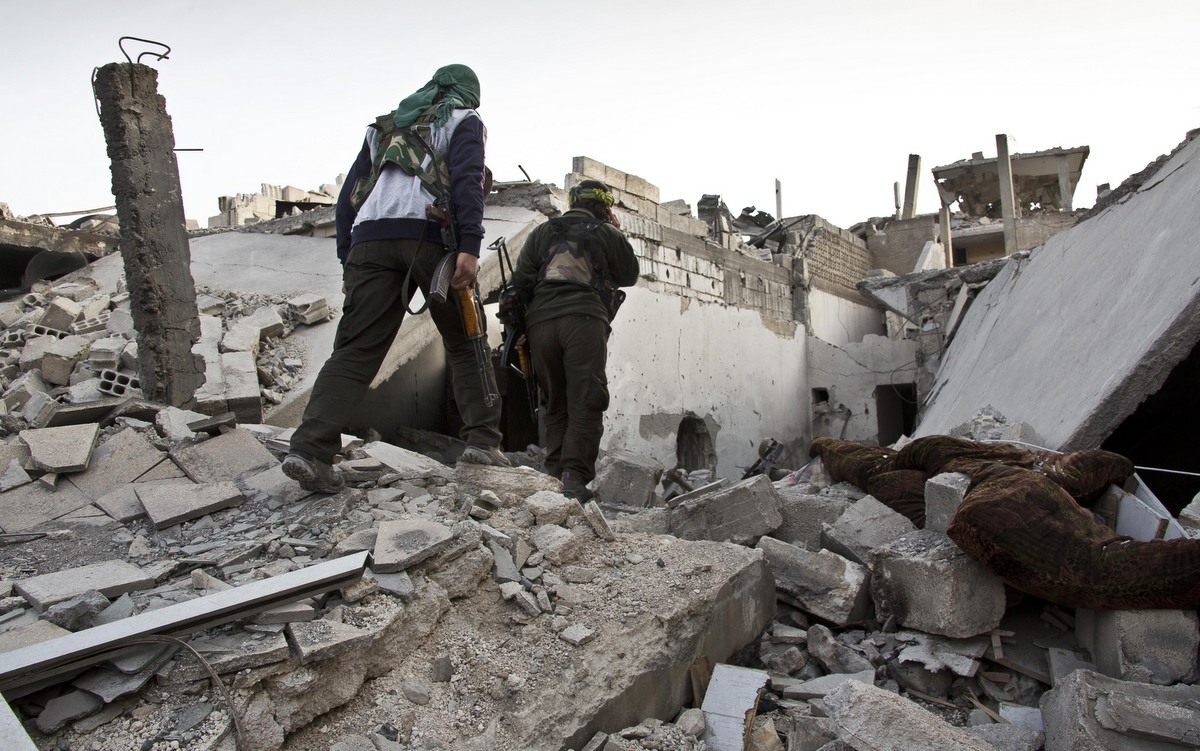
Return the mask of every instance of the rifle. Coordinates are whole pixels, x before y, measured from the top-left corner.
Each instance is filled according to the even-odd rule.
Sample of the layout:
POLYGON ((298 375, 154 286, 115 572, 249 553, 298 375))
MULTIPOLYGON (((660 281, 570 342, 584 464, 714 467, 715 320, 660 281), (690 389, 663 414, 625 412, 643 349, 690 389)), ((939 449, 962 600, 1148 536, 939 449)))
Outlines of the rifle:
POLYGON ((528 344, 525 338, 526 328, 524 314, 527 301, 519 288, 509 285, 504 272, 506 262, 509 267, 509 272, 512 273, 512 264, 504 237, 500 237, 490 245, 489 249, 496 250, 499 257, 502 288, 497 316, 504 326, 503 344, 501 349, 500 366, 506 372, 510 369, 525 381, 531 418, 536 426, 538 419, 538 384, 536 374, 532 367, 528 344), (516 354, 517 364, 512 363, 513 352, 516 354))
MULTIPOLYGON (((486 406, 492 406, 499 398, 495 376, 490 364, 490 357, 486 343, 483 308, 476 283, 469 288, 453 290, 460 311, 467 339, 471 344, 474 351, 477 372, 483 387, 483 399, 486 406)), ((448 206, 442 206, 440 197, 435 204, 426 207, 426 217, 439 223, 446 253, 435 269, 430 286, 430 299, 441 305, 447 300, 450 287, 450 280, 454 273, 458 251, 453 229, 453 219, 448 206)))

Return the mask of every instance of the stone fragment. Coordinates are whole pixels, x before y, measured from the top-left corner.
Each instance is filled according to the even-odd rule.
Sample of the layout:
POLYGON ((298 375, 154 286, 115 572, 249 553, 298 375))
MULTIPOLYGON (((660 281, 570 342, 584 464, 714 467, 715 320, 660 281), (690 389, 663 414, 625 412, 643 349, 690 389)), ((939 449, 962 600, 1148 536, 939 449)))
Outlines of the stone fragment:
POLYGON ((77 364, 83 360, 88 350, 89 341, 86 337, 72 335, 58 340, 50 344, 46 349, 43 355, 41 365, 42 377, 45 382, 57 386, 66 386, 70 384, 72 375, 77 364))
POLYGON ((68 331, 73 323, 82 315, 83 307, 77 302, 66 297, 54 297, 48 303, 44 313, 38 322, 39 326, 59 331, 68 331))
POLYGON ((683 539, 725 541, 751 546, 761 537, 777 529, 782 522, 782 499, 766 475, 757 475, 731 485, 714 493, 680 504, 668 512, 669 526, 672 534, 683 539))
POLYGON ((76 690, 50 700, 37 718, 37 726, 42 733, 51 734, 61 729, 71 722, 99 711, 103 706, 102 700, 87 692, 76 690))
POLYGON ((828 673, 854 673, 870 671, 874 674, 874 668, 870 660, 850 647, 838 641, 827 627, 819 624, 814 624, 808 629, 808 653, 820 663, 828 673))
POLYGON ((544 524, 565 525, 572 512, 579 508, 578 502, 573 499, 567 498, 561 494, 550 491, 538 491, 525 499, 524 505, 534 516, 538 524, 544 524))
POLYGON ((856 680, 863 684, 874 685, 875 681, 875 673, 874 668, 856 673, 831 673, 822 677, 804 681, 804 683, 792 686, 787 686, 784 692, 784 699, 819 699, 848 680, 856 680))
POLYGON ((245 498, 233 482, 219 482, 200 484, 183 484, 172 481, 164 481, 160 483, 139 483, 135 485, 138 498, 157 529, 163 529, 226 508, 240 504, 245 498))
POLYGON ((378 536, 378 529, 374 527, 357 531, 336 544, 333 551, 335 558, 353 553, 372 550, 378 536))
POLYGON ((189 410, 185 410, 170 406, 158 412, 155 418, 155 424, 160 434, 169 441, 175 442, 192 439, 196 433, 189 427, 190 423, 205 420, 208 416, 189 410))
POLYGON ((36 467, 49 472, 80 472, 88 467, 99 428, 98 424, 93 424, 22 430, 19 434, 20 439, 29 447, 31 456, 30 462, 36 467))
POLYGON ((1079 748, 1094 751, 1165 751, 1170 748, 1200 748, 1200 686, 1183 684, 1166 687, 1119 680, 1086 670, 1077 670, 1040 698, 1045 730, 1045 747, 1047 751, 1072 751, 1079 748))
POLYGON ((822 527, 821 542, 823 547, 859 564, 867 565, 870 551, 916 529, 910 520, 869 495, 858 500, 833 523, 822 527))
POLYGON ((647 507, 656 505, 656 489, 665 468, 658 462, 626 451, 616 451, 608 454, 598 463, 596 475, 592 483, 596 495, 602 502, 638 507, 647 507))
POLYGON ((372 632, 334 621, 328 620, 318 620, 305 623, 293 623, 288 625, 285 631, 288 639, 303 664, 326 660, 368 644, 372 637, 372 632))
POLYGON ((44 612, 48 607, 94 589, 110 599, 125 593, 154 587, 154 581, 137 567, 120 560, 110 560, 102 562, 41 575, 15 582, 14 587, 38 612, 44 612))
POLYGON ((956 510, 962 503, 970 483, 969 475, 953 472, 940 474, 931 478, 926 481, 924 495, 925 499, 926 517, 925 529, 931 529, 938 532, 946 532, 956 510))
POLYGON ((13 460, 8 463, 7 467, 3 469, 3 473, 0 477, 0 494, 13 489, 32 482, 32 479, 17 460, 13 460))
POLYGON ((1112 678, 1163 685, 1195 680, 1198 655, 1200 651, 1200 619, 1196 611, 1166 610, 1130 610, 1108 611, 1080 609, 1075 612, 1080 643, 1094 656, 1097 671, 1112 678))
POLYGON ((454 474, 454 470, 442 463, 418 453, 411 451, 380 441, 365 444, 362 449, 367 455, 378 460, 398 475, 400 480, 418 480, 434 478, 450 479, 454 474))
POLYGON ((56 604, 48 608, 42 615, 43 619, 53 623, 69 631, 77 631, 91 627, 93 617, 108 607, 110 603, 108 599, 98 591, 90 590, 70 599, 56 604))
MULTIPOLYGON (((291 651, 282 630, 277 633, 254 633, 238 630, 233 632, 202 636, 189 642, 192 647, 197 650, 218 674, 228 674, 272 664, 288 659, 291 651)), ((206 678, 209 673, 191 656, 178 660, 170 675, 172 683, 188 683, 206 678)))
POLYGON ((582 505, 585 517, 592 529, 601 540, 608 541, 613 541, 616 539, 614 533, 597 502, 592 499, 582 505))
POLYGON ((454 537, 451 529, 439 523, 417 519, 384 521, 380 525, 372 556, 372 570, 382 573, 389 573, 403 570, 432 556, 450 545, 454 537))
POLYGON ((217 483, 225 481, 235 481, 245 476, 278 465, 278 461, 249 431, 239 429, 197 444, 182 446, 172 449, 171 456, 189 478, 198 483, 217 483))
POLYGON ((67 635, 71 632, 45 620, 34 620, 6 631, 0 632, 0 653, 11 651, 67 635))
POLYGON ((994 751, 991 745, 975 738, 964 730, 951 725, 915 703, 888 691, 858 681, 850 680, 826 694, 823 703, 828 716, 835 723, 839 738, 848 739, 854 747, 876 751, 944 751, 949 748, 958 751, 994 751))
POLYGON ((559 633, 559 638, 574 646, 582 646, 596 637, 596 631, 581 624, 573 624, 559 633))
POLYGON ((493 556, 494 576, 497 582, 520 582, 521 575, 514 562, 511 552, 494 541, 489 540, 488 544, 493 556))
POLYGON ((880 621, 892 616, 904 627, 950 637, 968 637, 990 631, 998 626, 1005 611, 1005 593, 1002 579, 962 552, 946 535, 930 530, 919 530, 876 549, 871 555, 872 576, 870 590, 880 621))
POLYGON ((821 546, 820 541, 823 525, 835 522, 851 505, 851 501, 845 497, 829 495, 817 495, 801 492, 796 488, 779 490, 782 501, 781 515, 782 521, 779 527, 770 534, 773 538, 813 551, 819 550, 821 546))
POLYGON ((571 531, 556 525, 540 525, 533 529, 530 536, 534 547, 545 556, 546 560, 556 565, 561 565, 572 562, 578 558, 582 551, 581 541, 571 531))
POLYGON ((330 312, 326 298, 315 294, 308 293, 291 298, 287 302, 289 311, 296 320, 307 325, 311 325, 329 319, 330 312))
POLYGON ((1044 738, 1044 733, 1022 725, 1007 723, 992 723, 964 728, 970 735, 991 745, 997 751, 1038 751, 1043 748, 1044 738))
POLYGON ((778 591, 797 606, 818 617, 841 626, 862 622, 868 612, 870 601, 868 585, 869 573, 866 568, 829 551, 813 552, 764 536, 755 547, 763 551, 774 576, 778 591))

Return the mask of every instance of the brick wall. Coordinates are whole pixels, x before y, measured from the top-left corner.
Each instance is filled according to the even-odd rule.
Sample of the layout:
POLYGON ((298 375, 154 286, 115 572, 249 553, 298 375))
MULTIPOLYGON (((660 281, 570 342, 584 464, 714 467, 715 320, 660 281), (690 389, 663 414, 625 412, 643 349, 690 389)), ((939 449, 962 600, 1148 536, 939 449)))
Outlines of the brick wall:
POLYGON ((642 278, 638 283, 656 292, 755 310, 773 319, 793 320, 791 273, 789 269, 735 252, 709 240, 707 223, 689 214, 682 214, 659 205, 659 189, 638 176, 625 173, 586 157, 576 157, 565 181, 567 189, 585 179, 601 179, 614 190, 617 216, 640 261, 642 278))

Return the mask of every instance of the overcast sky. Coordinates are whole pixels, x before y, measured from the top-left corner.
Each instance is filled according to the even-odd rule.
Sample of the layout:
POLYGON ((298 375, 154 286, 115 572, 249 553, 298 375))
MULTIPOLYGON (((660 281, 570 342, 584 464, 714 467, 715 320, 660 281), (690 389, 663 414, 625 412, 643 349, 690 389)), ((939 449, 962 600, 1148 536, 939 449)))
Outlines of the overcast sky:
MULTIPOLYGON (((817 214, 843 227, 894 211, 893 183, 904 181, 909 153, 923 157, 918 212, 939 209, 930 169, 981 153, 994 157, 996 133, 1007 133, 1013 153, 1087 145, 1091 149, 1075 199, 1076 207, 1091 206, 1101 182, 1115 186, 1200 127, 1200 1, 1010 0, 1004 3, 876 0, 692 2, 645 0, 598 3, 509 0, 224 2, 45 0, 5 4, 0 52, 5 112, 0 118, 0 198, 18 215, 75 211, 112 205, 110 170, 90 83, 94 67, 124 60, 117 39, 133 35, 170 45, 169 60, 142 59, 155 67, 179 147, 204 150, 177 154, 186 214, 204 226, 217 211, 217 196, 257 192, 263 183, 315 189, 350 168, 367 124, 422 84, 444 63, 469 64, 480 76, 489 163, 499 181, 523 179, 518 164, 534 179, 562 185, 573 156, 586 155, 660 186, 662 201, 679 198, 694 206, 704 193, 719 193, 734 213, 750 205, 775 214, 774 180, 781 180, 784 215, 817 214)), ((156 48, 129 41, 130 56, 156 48)))

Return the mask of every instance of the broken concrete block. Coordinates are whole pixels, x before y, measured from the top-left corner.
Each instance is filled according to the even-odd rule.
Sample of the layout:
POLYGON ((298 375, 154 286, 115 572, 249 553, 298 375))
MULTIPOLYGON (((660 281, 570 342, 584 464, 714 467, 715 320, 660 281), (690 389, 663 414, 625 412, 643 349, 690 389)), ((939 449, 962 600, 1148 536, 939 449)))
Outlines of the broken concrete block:
POLYGON ((221 368, 224 381, 224 393, 225 409, 219 411, 231 411, 236 415, 239 423, 254 424, 262 422, 262 401, 258 379, 257 367, 254 355, 248 352, 229 352, 221 354, 221 368))
POLYGON ((111 599, 128 592, 154 587, 155 582, 139 568, 120 560, 110 560, 98 563, 37 576, 15 582, 13 587, 39 612, 44 612, 47 608, 93 589, 111 599))
POLYGON ((50 700, 37 718, 37 726, 42 733, 51 734, 61 729, 71 722, 99 711, 103 706, 103 700, 86 691, 76 690, 50 700))
POLYGON ((1076 629, 1081 643, 1093 656, 1097 671, 1112 678, 1162 685, 1194 680, 1200 646, 1200 620, 1196 611, 1166 610, 1131 610, 1109 611, 1078 609, 1076 613, 1076 629))
POLYGON ((19 434, 20 439, 30 448, 30 461, 37 468, 56 473, 79 472, 88 467, 99 429, 99 424, 93 424, 22 430, 19 434))
POLYGON ((117 370, 106 369, 99 372, 100 382, 98 386, 101 393, 112 396, 131 398, 141 397, 140 381, 136 374, 128 373, 117 370))
POLYGON ((372 640, 373 632, 349 625, 325 619, 300 623, 290 623, 286 628, 287 637, 299 658, 302 665, 329 659, 367 645, 372 640))
POLYGON ((26 372, 40 369, 45 352, 59 338, 54 336, 39 335, 26 339, 19 358, 19 366, 21 371, 26 372))
POLYGON ((330 314, 326 298, 310 293, 293 297, 287 301, 289 311, 294 318, 300 322, 309 325, 328 319, 330 314))
POLYGON ((169 481, 135 484, 135 489, 139 500, 157 529, 163 529, 226 508, 240 504, 245 499, 236 484, 229 481, 214 483, 186 484, 169 481))
POLYGON ((31 427, 38 428, 49 427, 49 422, 58 409, 60 405, 56 400, 47 393, 41 392, 34 392, 21 410, 21 414, 31 427))
POLYGON ((581 646, 594 639, 596 634, 595 630, 589 628, 581 624, 573 624, 559 633, 559 638, 574 646, 581 646))
POLYGON ((220 347, 222 352, 246 352, 257 358, 259 353, 259 348, 261 340, 261 333, 258 327, 248 323, 240 322, 229 329, 222 338, 220 347))
POLYGON ((989 720, 989 724, 965 727, 966 731, 974 737, 992 745, 998 751, 1039 751, 1043 748, 1044 738, 1044 733, 1021 725, 1010 723, 994 723, 989 720))
POLYGON ((1005 593, 1002 579, 962 552, 946 535, 930 530, 919 530, 876 549, 871 555, 870 565, 872 572, 870 591, 881 621, 894 614, 900 626, 956 638, 972 636, 990 631, 998 626, 1005 611, 1005 593))
POLYGON ((714 667, 701 708, 704 714, 705 726, 703 740, 712 751, 743 751, 762 693, 769 681, 769 673, 726 664, 719 664, 714 667))
POLYGON ((34 393, 45 393, 50 389, 41 378, 40 372, 33 370, 25 373, 12 382, 4 392, 3 402, 9 412, 18 412, 22 409, 34 393))
POLYGON ((822 525, 821 546, 859 564, 867 565, 870 553, 874 549, 916 529, 910 520, 868 495, 857 501, 832 524, 822 525))
POLYGON ((870 604, 868 584, 869 574, 866 568, 830 551, 813 552, 767 537, 760 539, 756 547, 763 551, 775 579, 778 592, 784 595, 798 607, 818 617, 841 626, 863 622, 868 613, 870 604))
POLYGON ((0 476, 0 494, 29 483, 33 480, 17 460, 11 460, 0 476))
POLYGON ((50 344, 46 349, 43 355, 41 365, 42 377, 47 383, 59 386, 64 386, 68 385, 77 364, 83 360, 88 351, 89 341, 85 336, 68 336, 50 344))
POLYGON ((167 407, 159 412, 154 419, 160 435, 172 442, 187 440, 195 437, 196 433, 190 429, 189 424, 208 419, 208 416, 193 411, 180 409, 176 407, 167 407))
POLYGON ((109 438, 95 449, 88 470, 71 476, 71 482, 91 499, 96 500, 135 481, 162 461, 164 453, 155 447, 148 436, 135 428, 125 428, 109 438))
POLYGON ((70 634, 67 630, 50 622, 38 619, 26 624, 0 633, 0 653, 12 651, 70 634))
POLYGON ((1155 686, 1137 682, 1125 682, 1086 670, 1077 670, 1041 697, 1040 704, 1044 722, 1046 751, 1152 751, 1200 747, 1200 685, 1155 686))
POLYGON ((488 545, 493 555, 494 575, 495 580, 500 583, 513 582, 520 582, 521 574, 515 563, 510 551, 495 541, 488 540, 488 545))
POLYGON ((241 319, 237 325, 251 325, 260 331, 260 338, 277 337, 283 334, 285 330, 285 324, 279 309, 273 305, 267 305, 257 309, 251 314, 241 319))
POLYGON ((61 331, 68 331, 73 323, 82 315, 83 307, 77 302, 66 297, 57 297, 49 301, 43 314, 37 323, 44 327, 61 331))
POLYGON ((970 477, 962 473, 953 472, 940 474, 928 479, 925 484, 925 498, 926 518, 925 529, 931 529, 942 533, 946 532, 957 508, 961 505, 970 483, 970 477))
POLYGON ((728 541, 737 544, 752 545, 761 537, 777 529, 782 522, 782 500, 767 475, 758 475, 733 484, 728 487, 679 505, 667 512, 671 533, 683 539, 698 540, 728 541))
POLYGON ((950 748, 959 751, 995 751, 991 745, 974 737, 962 729, 951 725, 932 713, 895 693, 857 681, 851 680, 826 694, 823 701, 826 712, 835 725, 840 738, 847 739, 857 748, 868 748, 874 751, 943 751, 950 748))
POLYGON ((418 519, 387 521, 380 524, 372 556, 372 570, 381 573, 390 573, 404 570, 434 555, 450 545, 453 540, 453 530, 441 524, 418 519))
POLYGON ((533 528, 530 537, 535 548, 544 554, 545 558, 553 564, 558 565, 569 563, 577 559, 581 552, 581 541, 571 531, 556 525, 541 525, 533 528))
POLYGON ((365 444, 362 449, 367 455, 380 461, 404 480, 439 478, 450 479, 454 474, 454 470, 435 460, 413 451, 380 441, 365 444))
POLYGON ((561 494, 550 491, 539 491, 525 499, 524 505, 534 516, 538 524, 562 525, 566 523, 572 512, 579 509, 579 503, 573 499, 567 498, 561 494))
POLYGON ((90 590, 77 596, 49 607, 42 615, 43 619, 53 623, 69 631, 78 631, 91 626, 92 618, 110 605, 108 598, 94 590, 90 590))
POLYGON ((615 535, 597 502, 592 499, 582 505, 585 517, 592 529, 600 539, 607 541, 615 541, 615 535))
POLYGON ((802 547, 813 552, 821 548, 821 534, 824 524, 833 524, 850 506, 852 501, 842 496, 824 495, 815 495, 789 488, 779 491, 782 501, 782 523, 771 534, 775 539, 802 547))
POLYGON ((247 430, 239 429, 204 441, 200 443, 173 448, 170 453, 174 460, 193 481, 200 483, 235 481, 245 476, 278 465, 278 460, 247 430))
POLYGON ((626 451, 616 451, 608 454, 597 463, 597 472, 592 484, 596 497, 603 502, 638 507, 649 507, 655 505, 655 491, 665 468, 659 462, 626 451))

